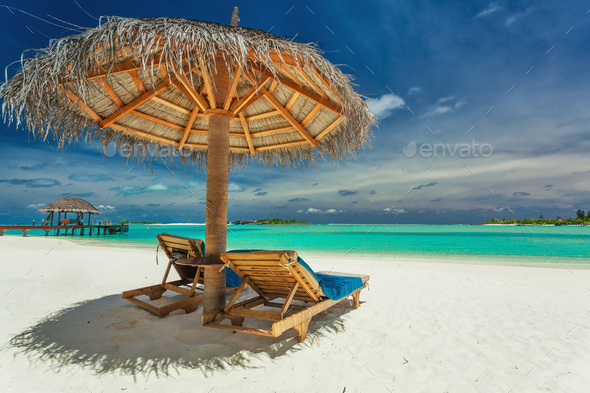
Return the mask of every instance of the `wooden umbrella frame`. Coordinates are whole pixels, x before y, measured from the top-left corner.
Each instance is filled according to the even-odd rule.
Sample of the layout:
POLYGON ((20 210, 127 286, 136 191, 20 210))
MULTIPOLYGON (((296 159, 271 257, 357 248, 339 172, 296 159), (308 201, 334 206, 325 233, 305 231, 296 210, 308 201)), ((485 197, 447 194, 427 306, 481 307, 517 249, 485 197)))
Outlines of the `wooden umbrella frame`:
MULTIPOLYGON (((175 146, 179 150, 185 146, 195 148, 208 148, 206 144, 197 144, 186 142, 190 134, 209 134, 209 130, 196 129, 192 126, 196 119, 218 114, 229 117, 231 122, 240 122, 244 133, 229 133, 229 136, 247 139, 248 148, 230 146, 231 151, 249 152, 253 155, 260 151, 303 145, 316 146, 318 142, 336 128, 346 117, 342 116, 343 108, 332 101, 308 77, 306 81, 316 87, 316 91, 309 90, 287 67, 293 68, 299 75, 305 75, 298 66, 293 56, 282 54, 282 60, 287 59, 287 63, 282 63, 277 59, 277 69, 292 74, 293 80, 274 73, 261 64, 253 62, 250 68, 263 76, 258 80, 252 72, 244 72, 238 67, 234 69, 231 88, 220 106, 216 102, 216 88, 204 77, 204 92, 197 91, 182 71, 169 73, 166 66, 160 65, 160 74, 164 81, 147 91, 137 73, 142 67, 141 62, 128 60, 113 66, 110 72, 105 68, 99 68, 89 71, 87 80, 96 80, 101 84, 108 95, 118 107, 117 111, 104 119, 100 116, 64 84, 59 86, 60 90, 103 129, 109 127, 175 146), (153 123, 184 131, 179 141, 163 137, 115 123, 127 115, 136 116, 153 123), (124 104, 106 80, 107 75, 127 74, 135 80, 141 95, 130 102, 124 104), (147 102, 158 103, 180 113, 190 115, 186 124, 176 124, 153 115, 148 115, 136 110, 147 102), (296 131, 302 136, 300 141, 255 147, 252 138, 281 133, 296 131), (323 108, 340 116, 314 137, 304 128, 323 108), (280 116, 291 126, 250 133, 248 122, 271 116, 280 116), (170 88, 175 88, 184 94, 195 106, 191 110, 161 98, 157 95, 170 88), (289 111, 298 98, 307 98, 315 103, 313 110, 299 123, 289 111), (246 117, 243 112, 258 100, 266 100, 275 110, 246 117), (273 95, 274 90, 280 84, 294 91, 293 95, 286 106, 281 105, 273 95), (253 85, 245 94, 239 97, 237 91, 237 85, 242 75, 253 85), (270 86, 267 90, 265 86, 270 80, 270 86)), ((324 78, 319 77, 327 84, 324 78)), ((159 61, 157 57, 154 62, 159 61)))

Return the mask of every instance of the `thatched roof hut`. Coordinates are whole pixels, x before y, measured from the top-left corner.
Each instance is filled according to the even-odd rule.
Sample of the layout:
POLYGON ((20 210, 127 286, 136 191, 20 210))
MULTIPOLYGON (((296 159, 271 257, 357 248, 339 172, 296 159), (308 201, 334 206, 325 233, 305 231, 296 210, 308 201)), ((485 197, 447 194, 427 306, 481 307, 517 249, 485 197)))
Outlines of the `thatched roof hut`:
POLYGON ((157 157, 164 161, 180 161, 204 170, 207 156, 209 121, 206 111, 215 107, 215 94, 221 94, 217 84, 220 61, 227 70, 231 88, 223 105, 217 107, 235 115, 230 122, 230 170, 254 162, 282 167, 313 163, 319 158, 339 160, 353 155, 366 144, 376 121, 361 96, 352 89, 350 77, 326 60, 313 44, 301 44, 260 30, 187 19, 162 17, 142 19, 110 17, 107 22, 74 36, 53 40, 48 48, 36 52, 34 57, 23 61, 21 71, 0 87, 4 119, 25 125, 32 134, 42 139, 53 135, 61 148, 79 141, 100 141, 103 147, 112 142, 139 160, 157 157))
POLYGON ((64 197, 53 202, 38 210, 39 213, 66 213, 66 212, 87 214, 100 214, 98 210, 93 205, 86 201, 80 198, 76 197, 64 197))

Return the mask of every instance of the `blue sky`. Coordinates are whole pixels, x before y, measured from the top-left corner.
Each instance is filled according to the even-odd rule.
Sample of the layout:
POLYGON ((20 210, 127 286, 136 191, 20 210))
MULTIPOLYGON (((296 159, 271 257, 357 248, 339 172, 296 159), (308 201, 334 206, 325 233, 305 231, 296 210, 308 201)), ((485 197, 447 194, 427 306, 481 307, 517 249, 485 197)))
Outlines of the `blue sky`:
MULTIPOLYGON (((573 216, 575 208, 590 209, 590 110, 590 51, 584 38, 590 36, 590 6, 587 2, 529 1, 503 2, 476 1, 472 2, 384 1, 300 3, 224 1, 214 3, 168 2, 164 10, 160 1, 100 2, 77 1, 92 16, 113 15, 129 17, 170 16, 229 23, 234 4, 240 7, 241 26, 270 30, 280 36, 297 36, 319 43, 329 60, 356 78, 356 91, 366 96, 380 123, 370 146, 354 159, 338 163, 328 162, 304 168, 284 170, 251 167, 230 175, 229 220, 273 217, 304 219, 316 223, 480 223, 487 218, 573 216)), ((151 168, 124 162, 118 155, 104 157, 90 145, 78 144, 64 152, 56 151, 51 142, 33 141, 25 130, 0 125, 0 223, 40 221, 38 208, 62 196, 81 196, 100 208, 104 218, 172 222, 204 222, 206 173, 184 172, 181 167, 171 171, 157 162, 151 168)), ((0 64, 6 66, 19 59, 24 49, 46 47, 49 38, 65 35, 61 28, 0 6, 0 64)), ((91 28, 98 23, 71 1, 4 2, 57 24, 50 16, 91 28)), ((15 64, 7 69, 9 78, 17 69, 15 64)))

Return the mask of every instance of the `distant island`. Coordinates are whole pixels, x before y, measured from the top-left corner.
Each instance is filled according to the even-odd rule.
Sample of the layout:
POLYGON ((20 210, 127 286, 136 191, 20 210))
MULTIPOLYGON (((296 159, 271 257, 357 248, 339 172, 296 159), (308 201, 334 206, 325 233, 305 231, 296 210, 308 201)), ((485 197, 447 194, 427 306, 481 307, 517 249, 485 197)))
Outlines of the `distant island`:
POLYGON ((157 224, 161 224, 161 222, 149 222, 145 221, 139 222, 134 222, 122 221, 122 224, 135 224, 146 225, 153 224, 151 225, 157 224))
POLYGON ((238 220, 232 222, 232 224, 239 225, 253 225, 251 224, 258 225, 312 225, 312 223, 306 222, 303 220, 298 221, 294 219, 290 220, 286 220, 275 218, 272 219, 268 218, 266 219, 242 221, 238 220))
POLYGON ((490 220, 486 220, 484 224, 493 225, 567 225, 590 225, 590 209, 586 213, 584 210, 578 209, 575 218, 569 218, 565 219, 559 216, 554 219, 548 219, 541 215, 536 219, 530 218, 524 218, 523 220, 515 219, 510 219, 506 220, 505 218, 499 219, 494 218, 490 220))

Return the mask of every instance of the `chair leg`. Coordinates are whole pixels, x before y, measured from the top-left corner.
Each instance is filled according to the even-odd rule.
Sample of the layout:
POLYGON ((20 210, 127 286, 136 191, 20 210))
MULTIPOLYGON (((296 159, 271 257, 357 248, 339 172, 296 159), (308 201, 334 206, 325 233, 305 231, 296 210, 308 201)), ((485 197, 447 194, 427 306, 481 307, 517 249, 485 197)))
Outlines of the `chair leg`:
POLYGON ((167 291, 167 289, 163 288, 160 287, 160 288, 155 289, 150 293, 148 295, 151 301, 158 299, 162 297, 163 293, 167 291))
POLYGON ((197 310, 197 309, 202 302, 203 301, 198 301, 200 302, 193 303, 186 307, 182 307, 186 314, 188 314, 197 310))
POLYGON ((309 319, 304 321, 299 324, 294 326, 295 331, 296 331, 298 343, 300 343, 306 339, 306 337, 309 325, 311 319, 309 319))
POLYGON ((360 291, 353 293, 352 295, 354 303, 354 309, 358 309, 360 305, 360 291))
POLYGON ((244 317, 242 316, 230 315, 226 315, 226 318, 228 318, 233 326, 241 326, 243 325, 244 317))

